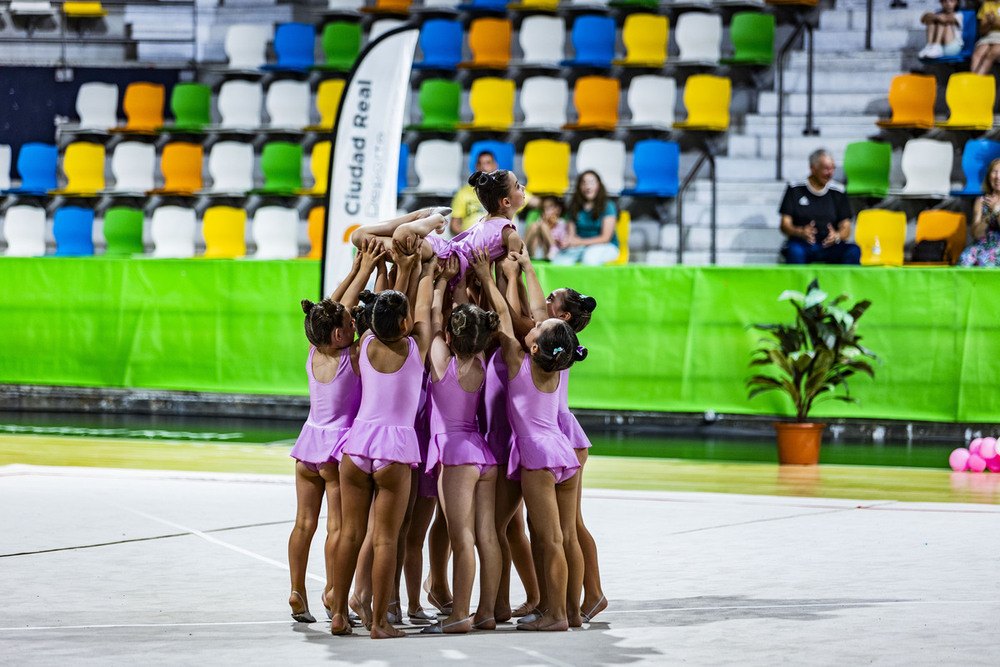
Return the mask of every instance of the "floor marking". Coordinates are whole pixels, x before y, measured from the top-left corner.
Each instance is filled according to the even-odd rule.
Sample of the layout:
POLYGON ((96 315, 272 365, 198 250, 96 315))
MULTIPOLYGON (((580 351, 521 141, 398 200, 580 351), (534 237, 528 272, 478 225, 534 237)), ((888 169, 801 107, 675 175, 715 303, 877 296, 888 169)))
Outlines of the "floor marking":
MULTIPOLYGON (((267 557, 218 539, 206 533, 129 507, 122 505, 118 506, 123 509, 134 513, 145 518, 159 522, 187 532, 210 543, 218 545, 286 571, 289 569, 287 563, 280 562, 267 557)), ((325 578, 307 572, 305 577, 325 583, 325 578)))
POLYGON ((441 653, 442 658, 449 660, 454 660, 458 661, 469 660, 469 656, 462 652, 458 650, 452 649, 443 649, 441 653))
POLYGON ((551 664, 560 666, 561 667, 575 667, 575 664, 562 661, 551 657, 538 651, 516 646, 510 646, 512 649, 523 653, 534 658, 542 660, 551 664))
POLYGON ((0 631, 33 631, 56 630, 99 629, 157 628, 186 627, 208 627, 262 625, 289 625, 292 621, 241 621, 239 622, 206 622, 129 624, 106 624, 58 626, 10 627, 0 627, 0 631))
POLYGON ((868 607, 902 605, 971 605, 976 604, 995 605, 1000 604, 999 600, 974 600, 970 601, 958 600, 899 600, 897 601, 872 601, 782 604, 768 605, 732 605, 708 607, 683 607, 627 610, 609 609, 602 611, 600 615, 619 614, 633 614, 698 611, 719 611, 798 608, 815 607, 868 607))

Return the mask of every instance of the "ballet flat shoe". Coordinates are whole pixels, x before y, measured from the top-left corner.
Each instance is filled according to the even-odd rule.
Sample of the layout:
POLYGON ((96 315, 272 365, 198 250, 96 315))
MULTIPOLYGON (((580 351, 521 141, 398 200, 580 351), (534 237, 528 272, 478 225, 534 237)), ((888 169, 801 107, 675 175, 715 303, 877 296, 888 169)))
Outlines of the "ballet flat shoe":
POLYGON ((300 612, 292 612, 291 615, 295 621, 303 623, 313 623, 317 621, 310 613, 306 602, 303 596, 297 591, 292 591, 292 594, 299 598, 300 600, 306 608, 300 612))

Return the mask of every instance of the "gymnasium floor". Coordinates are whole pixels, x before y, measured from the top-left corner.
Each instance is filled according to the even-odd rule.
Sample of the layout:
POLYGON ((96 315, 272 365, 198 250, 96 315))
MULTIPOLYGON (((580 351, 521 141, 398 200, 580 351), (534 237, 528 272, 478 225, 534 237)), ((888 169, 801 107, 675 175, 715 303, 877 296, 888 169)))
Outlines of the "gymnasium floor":
MULTIPOLYGON (((832 465, 803 468, 761 463, 593 456, 585 474, 584 513, 600 549, 603 584, 611 604, 593 623, 565 634, 516 633, 512 625, 459 637, 408 636, 398 641, 373 642, 362 636, 331 637, 323 624, 294 624, 287 614, 286 544, 295 507, 286 443, 267 446, 188 437, 173 441, 1 434, 0 439, 0 650, 6 664, 275 664, 447 664, 472 659, 483 665, 669 664, 994 664, 989 639, 1000 609, 997 558, 1000 517, 998 475, 955 473, 941 469, 832 465)), ((316 538, 310 562, 310 607, 321 618, 321 540, 316 538)))

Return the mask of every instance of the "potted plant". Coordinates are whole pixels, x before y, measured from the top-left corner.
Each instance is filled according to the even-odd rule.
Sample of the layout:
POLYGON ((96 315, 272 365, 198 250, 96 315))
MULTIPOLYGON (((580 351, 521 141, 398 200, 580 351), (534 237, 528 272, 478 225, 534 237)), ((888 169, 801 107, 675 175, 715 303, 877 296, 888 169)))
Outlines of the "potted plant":
POLYGON ((874 378, 873 361, 878 361, 876 355, 861 345, 856 323, 871 305, 869 300, 859 301, 850 307, 845 307, 849 297, 843 294, 829 301, 814 278, 805 293, 787 290, 778 297, 778 301, 789 301, 797 312, 794 324, 755 324, 751 327, 769 334, 760 340, 758 348, 753 351, 750 366, 754 371, 766 371, 748 378, 749 398, 774 390, 786 392, 795 407, 795 423, 776 422, 780 463, 813 464, 818 462, 820 444, 825 423, 808 423, 809 412, 817 401, 830 398, 850 402, 857 402, 850 394, 847 379, 859 372, 874 378), (837 393, 842 386, 843 394, 837 393))

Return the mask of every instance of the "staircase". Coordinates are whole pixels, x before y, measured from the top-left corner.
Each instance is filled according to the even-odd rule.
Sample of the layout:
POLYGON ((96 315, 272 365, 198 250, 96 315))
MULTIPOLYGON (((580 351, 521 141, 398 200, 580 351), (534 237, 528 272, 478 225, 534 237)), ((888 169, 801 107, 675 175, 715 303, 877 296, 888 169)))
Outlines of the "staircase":
MULTIPOLYGON (((808 154, 821 147, 831 152, 839 165, 846 145, 877 134, 876 119, 889 114, 887 95, 892 78, 917 66, 916 53, 926 41, 919 18, 925 11, 937 11, 939 2, 928 0, 909 0, 907 9, 890 9, 880 2, 873 13, 872 51, 865 51, 866 2, 862 0, 838 0, 834 8, 822 11, 818 30, 814 30, 813 126, 819 130, 818 136, 803 136, 806 121, 807 53, 803 50, 789 53, 785 70, 785 114, 783 130, 782 182, 776 179, 777 123, 777 91, 760 92, 756 112, 735 120, 728 133, 726 151, 716 159, 718 181, 717 232, 717 265, 775 264, 782 241, 777 210, 787 182, 808 177, 808 154)), ((684 225, 686 229, 684 264, 709 264, 711 181, 702 177, 694 183, 684 202, 684 225)), ((674 223, 660 229, 660 249, 648 252, 644 260, 651 264, 675 264, 678 232, 674 223)), ((834 178, 844 181, 840 169, 834 178)))

